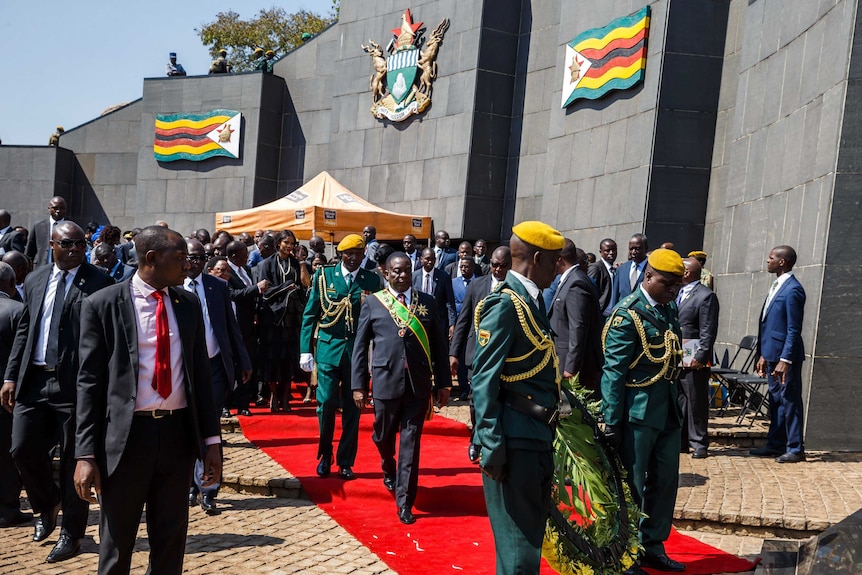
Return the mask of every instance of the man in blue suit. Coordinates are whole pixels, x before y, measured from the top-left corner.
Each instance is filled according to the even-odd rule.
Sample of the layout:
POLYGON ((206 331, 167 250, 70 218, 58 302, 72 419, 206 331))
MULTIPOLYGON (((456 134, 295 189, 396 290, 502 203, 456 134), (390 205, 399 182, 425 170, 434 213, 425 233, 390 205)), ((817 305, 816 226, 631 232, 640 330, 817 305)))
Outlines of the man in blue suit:
POLYGON ((415 290, 434 296, 436 309, 441 324, 451 338, 457 316, 456 311, 454 293, 452 287, 451 277, 444 271, 435 267, 436 257, 434 250, 426 247, 422 252, 421 258, 422 267, 412 273, 412 285, 415 290))
MULTIPOLYGON (((213 398, 217 415, 223 411, 228 394, 232 391, 237 374, 245 384, 251 376, 251 364, 231 303, 228 285, 225 281, 212 275, 202 273, 206 258, 204 247, 198 239, 187 240, 189 268, 183 287, 198 296, 203 313, 207 350, 210 366, 213 398)), ((202 480, 204 464, 199 458, 195 465, 194 482, 190 489, 189 506, 196 505, 199 492, 201 508, 209 515, 217 514, 215 499, 219 492, 220 480, 209 486, 203 486, 202 480)))
POLYGON ((633 292, 643 279, 644 269, 647 263, 648 241, 646 236, 642 234, 634 234, 630 239, 628 245, 628 255, 629 259, 618 267, 614 275, 610 302, 607 309, 612 310, 617 303, 633 292))
POLYGON ((804 461, 802 384, 801 377, 804 349, 801 333, 806 296, 803 287, 793 274, 792 269, 797 261, 797 254, 791 246, 782 245, 771 249, 767 261, 767 272, 776 275, 763 306, 760 316, 757 345, 758 360, 756 370, 759 376, 768 378, 770 409, 770 421, 766 447, 751 450, 752 455, 765 457, 776 456, 779 463, 791 463, 804 461))
POLYGON ((436 268, 444 271, 446 267, 457 260, 457 252, 450 247, 450 235, 444 230, 440 230, 435 235, 435 246, 433 250, 435 255, 436 268))

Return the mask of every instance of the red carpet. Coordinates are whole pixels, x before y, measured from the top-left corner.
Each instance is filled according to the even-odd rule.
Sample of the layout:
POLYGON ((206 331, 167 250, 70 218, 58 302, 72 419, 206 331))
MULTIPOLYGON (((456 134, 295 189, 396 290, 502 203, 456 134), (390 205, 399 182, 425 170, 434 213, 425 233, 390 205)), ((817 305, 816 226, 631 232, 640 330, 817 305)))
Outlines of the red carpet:
MULTIPOLYGON (((296 401, 290 414, 269 415, 265 410, 255 410, 255 417, 239 417, 246 437, 301 481, 303 489, 316 504, 399 574, 464 572, 474 574, 493 574, 495 570, 494 542, 486 512, 478 467, 469 463, 466 455, 469 433, 463 424, 438 416, 426 423, 422 439, 419 487, 414 512, 418 522, 408 526, 398 522, 394 496, 383 487, 379 456, 371 438, 373 415, 369 409, 362 414, 358 455, 354 468, 357 480, 346 482, 337 477, 335 465, 331 477, 322 479, 315 476, 318 427, 314 406, 297 407, 296 401)), ((671 556, 687 564, 686 573, 692 575, 752 570, 753 564, 674 532, 667 548, 671 556)), ((542 574, 556 573, 543 561, 542 574)), ((340 435, 340 417, 337 421, 336 440, 340 435)))

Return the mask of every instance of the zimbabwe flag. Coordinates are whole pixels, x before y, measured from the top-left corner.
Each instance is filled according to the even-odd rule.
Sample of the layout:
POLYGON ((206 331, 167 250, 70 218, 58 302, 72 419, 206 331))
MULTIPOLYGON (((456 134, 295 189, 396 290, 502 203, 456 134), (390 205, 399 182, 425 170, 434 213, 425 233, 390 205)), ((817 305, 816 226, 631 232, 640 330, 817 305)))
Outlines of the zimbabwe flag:
POLYGON ((577 99, 598 99, 611 90, 622 90, 630 88, 640 82, 645 75, 647 41, 651 9, 647 6, 637 12, 615 20, 606 26, 588 30, 580 34, 567 44, 562 95, 562 108, 566 107, 577 99))
POLYGON ((178 114, 156 115, 155 127, 154 152, 156 160, 163 162, 182 160, 200 161, 215 156, 225 156, 239 159, 240 148, 239 143, 240 139, 241 117, 240 112, 229 110, 214 110, 200 114, 178 114))

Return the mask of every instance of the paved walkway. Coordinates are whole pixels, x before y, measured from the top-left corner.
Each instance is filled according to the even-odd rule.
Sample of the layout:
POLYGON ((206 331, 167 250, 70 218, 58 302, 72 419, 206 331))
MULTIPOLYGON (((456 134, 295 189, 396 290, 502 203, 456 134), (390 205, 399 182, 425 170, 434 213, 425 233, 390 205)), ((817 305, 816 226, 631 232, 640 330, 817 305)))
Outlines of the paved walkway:
MULTIPOLYGON (((696 460, 682 454, 680 466, 680 484, 675 524, 681 531, 728 552, 745 556, 757 555, 764 537, 804 537, 838 522, 862 506, 862 454, 810 453, 807 463, 781 465, 770 459, 751 458, 747 446, 763 434, 763 427, 738 429, 732 416, 712 422, 718 440, 742 430, 751 437, 735 441, 747 445, 715 444, 708 459, 696 460)), ((226 421, 225 487, 219 499, 221 514, 211 518, 197 508, 191 510, 185 572, 239 574, 339 573, 357 575, 393 573, 382 561, 303 496, 300 483, 266 455, 247 442, 236 427, 226 421)), ((32 525, 3 530, 3 543, 0 547, 0 574, 38 574, 95 573, 97 562, 97 508, 93 506, 82 555, 54 566, 43 562, 56 540, 57 531, 45 544, 32 543, 32 525)), ((143 525, 133 561, 133 573, 145 573, 148 547, 143 525)), ((467 423, 469 416, 466 406, 453 401, 441 414, 467 423)))

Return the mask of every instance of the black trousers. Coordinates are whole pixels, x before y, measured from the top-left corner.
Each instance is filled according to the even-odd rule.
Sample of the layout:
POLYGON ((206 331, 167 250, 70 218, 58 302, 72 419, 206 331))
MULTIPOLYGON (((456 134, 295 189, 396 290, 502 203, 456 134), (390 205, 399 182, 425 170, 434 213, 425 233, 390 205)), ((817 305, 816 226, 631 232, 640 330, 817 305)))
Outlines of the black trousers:
POLYGON ((87 523, 89 503, 79 498, 74 487, 73 479, 76 462, 74 455, 75 433, 75 405, 60 395, 56 372, 47 372, 31 367, 21 390, 13 411, 12 440, 11 453, 19 472, 30 503, 35 513, 48 513, 60 503, 63 512, 62 529, 72 538, 79 539, 84 536, 87 523), (50 454, 59 440, 60 447, 60 473, 59 486, 55 480, 50 454))
POLYGON ((709 383, 710 373, 708 368, 698 370, 684 369, 680 378, 680 384, 678 400, 683 417, 681 448, 691 447, 693 449, 707 449, 709 445, 708 430, 709 408, 709 383))
MULTIPOLYGON (((213 395, 216 412, 217 418, 224 407, 228 394, 230 388, 230 384, 221 355, 220 354, 210 359, 210 365, 213 390, 213 395)), ((190 488, 190 493, 193 494, 201 493, 205 496, 210 496, 214 498, 217 496, 220 488, 221 478, 214 484, 205 488, 201 485, 203 481, 202 477, 204 469, 203 460, 196 459, 194 468, 193 483, 190 488)), ((223 456, 222 448, 220 444, 220 452, 223 456)), ((205 446, 201 448, 205 451, 205 446)))
POLYGON ((372 438, 382 459, 382 469, 385 474, 396 474, 396 502, 398 507, 412 507, 415 501, 418 485, 420 446, 421 435, 429 402, 429 398, 419 399, 413 395, 412 386, 408 383, 406 392, 402 398, 386 400, 374 398, 374 408, 375 418, 372 438), (397 470, 395 466, 395 442, 397 433, 400 433, 397 470))
POLYGON ((187 499, 195 457, 194 440, 190 438, 188 425, 183 415, 175 414, 159 419, 134 417, 123 455, 114 473, 106 477, 103 469, 101 498, 99 575, 128 574, 135 542, 143 510, 146 505, 146 522, 150 551, 148 573, 156 575, 178 575, 182 574, 189 513, 187 499))
POLYGON ((20 494, 22 485, 19 474, 10 452, 12 441, 12 435, 13 415, 0 407, 0 518, 11 518, 16 512, 20 511, 20 494))

